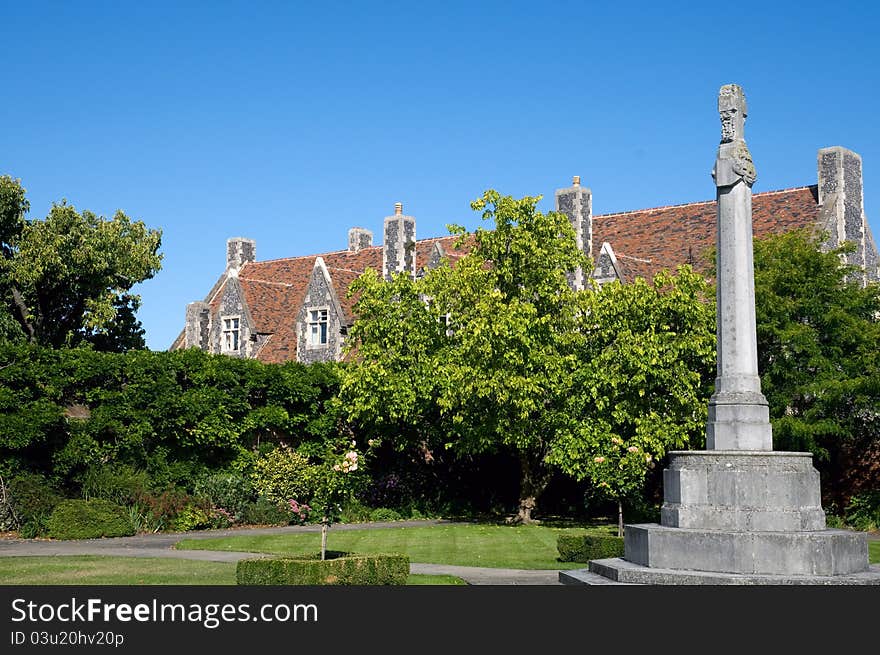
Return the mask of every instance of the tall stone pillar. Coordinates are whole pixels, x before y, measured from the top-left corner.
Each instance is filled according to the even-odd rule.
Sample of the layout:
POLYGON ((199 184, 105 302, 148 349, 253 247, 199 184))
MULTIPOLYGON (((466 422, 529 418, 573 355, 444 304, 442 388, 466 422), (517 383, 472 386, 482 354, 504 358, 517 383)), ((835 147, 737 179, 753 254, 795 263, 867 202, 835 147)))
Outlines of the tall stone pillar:
POLYGON ((707 426, 707 450, 772 450, 772 432, 769 420, 768 404, 762 393, 758 374, 754 288, 751 189, 757 174, 743 136, 747 107, 742 89, 736 84, 722 86, 717 103, 722 125, 722 135, 713 172, 716 187, 717 209, 716 279, 717 311, 717 372, 715 392, 709 402, 709 418, 707 426))
POLYGON ((664 475, 664 501, 659 524, 626 525, 623 557, 591 561, 589 571, 560 573, 561 581, 593 583, 610 577, 614 581, 655 584, 880 584, 880 567, 869 567, 866 534, 826 528, 825 515, 821 507, 819 474, 812 466, 812 453, 773 451, 768 405, 761 391, 757 368, 752 241, 751 187, 756 173, 743 134, 746 104, 742 89, 736 85, 722 86, 717 102, 722 124, 722 136, 713 173, 717 190, 717 335, 718 369, 715 392, 710 400, 706 451, 671 451, 664 475))
MULTIPOLYGON (((591 190, 580 185, 580 176, 574 176, 571 187, 555 190, 555 201, 556 211, 565 214, 574 228, 578 248, 589 258, 592 259, 592 213, 591 190)), ((590 276, 590 271, 584 271, 581 266, 567 274, 569 285, 575 290, 580 290, 586 287, 586 278, 590 276)))
POLYGON ((383 276, 389 281, 395 273, 404 272, 412 276, 416 274, 415 229, 415 217, 403 215, 402 203, 397 202, 395 206, 394 215, 385 218, 384 223, 383 256, 383 276))

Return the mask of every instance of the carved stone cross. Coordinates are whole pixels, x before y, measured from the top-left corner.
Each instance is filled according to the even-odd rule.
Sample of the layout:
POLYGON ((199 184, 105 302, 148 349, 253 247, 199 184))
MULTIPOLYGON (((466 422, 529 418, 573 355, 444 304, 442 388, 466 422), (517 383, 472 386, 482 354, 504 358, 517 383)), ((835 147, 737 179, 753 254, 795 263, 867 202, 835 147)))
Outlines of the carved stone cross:
POLYGON ((747 108, 745 97, 741 87, 735 84, 730 84, 721 87, 718 98, 718 105, 722 126, 722 135, 715 167, 712 174, 718 187, 731 186, 742 180, 750 186, 756 181, 756 172, 749 150, 745 143, 744 131, 747 108))

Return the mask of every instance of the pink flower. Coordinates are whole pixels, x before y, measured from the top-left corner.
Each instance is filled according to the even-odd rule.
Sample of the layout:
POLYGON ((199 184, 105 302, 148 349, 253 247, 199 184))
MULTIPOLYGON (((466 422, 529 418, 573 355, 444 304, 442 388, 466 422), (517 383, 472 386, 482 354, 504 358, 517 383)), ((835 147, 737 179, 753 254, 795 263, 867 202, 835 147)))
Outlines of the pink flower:
POLYGON ((597 463, 601 463, 605 461, 605 457, 601 456, 599 456, 594 458, 594 462, 597 463))
POLYGON ((634 446, 631 446, 627 448, 628 452, 633 453, 637 452, 638 450, 638 448, 634 446))

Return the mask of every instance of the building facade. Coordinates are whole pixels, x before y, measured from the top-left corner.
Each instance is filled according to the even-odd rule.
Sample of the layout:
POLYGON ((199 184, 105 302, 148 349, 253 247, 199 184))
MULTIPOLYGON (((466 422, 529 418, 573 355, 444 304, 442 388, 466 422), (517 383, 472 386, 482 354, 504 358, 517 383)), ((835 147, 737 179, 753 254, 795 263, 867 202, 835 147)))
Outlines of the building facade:
MULTIPOLYGON (((465 253, 454 249, 455 236, 416 239, 416 218, 404 214, 402 204, 396 203, 393 214, 384 219, 382 245, 373 245, 373 232, 357 226, 348 231, 348 248, 334 252, 257 262, 255 241, 238 236, 227 241, 226 268, 204 299, 187 305, 185 326, 170 349, 198 347, 204 351, 277 363, 293 360, 307 363, 342 360, 346 334, 354 319, 348 286, 369 267, 388 277, 400 271, 415 276, 439 265, 444 256, 453 263, 465 253)), ((624 283, 687 263, 701 269, 715 240, 716 205, 715 200, 593 216, 591 191, 575 176, 571 186, 555 191, 555 207, 572 221, 578 245, 593 263, 593 271, 575 270, 568 275, 573 288, 585 288, 588 276, 602 284, 616 279, 624 283)), ((862 284, 880 281, 880 258, 864 212, 861 156, 850 150, 837 146, 818 150, 818 184, 753 194, 753 235, 760 237, 801 228, 815 229, 827 234, 826 249, 851 241, 856 249, 847 255, 848 263, 858 266, 862 284)))

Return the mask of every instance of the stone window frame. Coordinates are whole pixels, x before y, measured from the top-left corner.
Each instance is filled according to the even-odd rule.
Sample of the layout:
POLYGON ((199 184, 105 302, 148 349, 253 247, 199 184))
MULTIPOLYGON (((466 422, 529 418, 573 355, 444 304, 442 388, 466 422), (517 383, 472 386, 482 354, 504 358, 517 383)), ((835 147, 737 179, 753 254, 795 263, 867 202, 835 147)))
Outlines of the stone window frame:
POLYGON ((222 353, 237 353, 241 352, 242 348, 241 329, 242 323, 240 314, 230 314, 220 316, 220 323, 221 331, 220 344, 222 353), (236 348, 227 347, 231 336, 236 348), (233 328, 231 324, 232 320, 236 322, 233 328), (226 324, 230 324, 229 328, 226 324))
POLYGON ((305 341, 307 349, 317 350, 329 348, 329 340, 330 306, 319 306, 317 307, 311 307, 307 308, 305 341), (313 343, 312 335, 313 326, 319 326, 324 325, 323 335, 320 334, 318 343, 313 343), (312 319, 316 313, 318 315, 316 320, 312 319), (320 313, 324 312, 323 321, 320 313), (321 335, 324 342, 320 342, 321 335))

